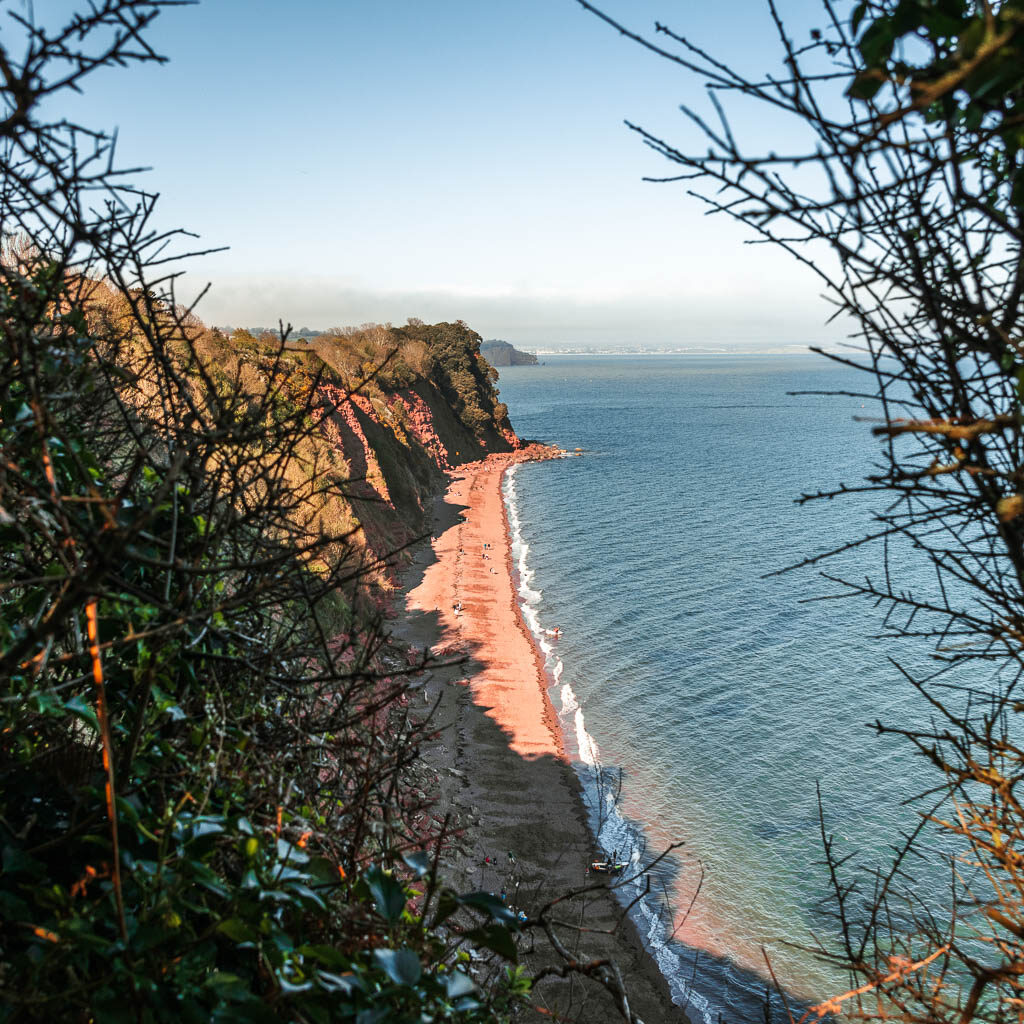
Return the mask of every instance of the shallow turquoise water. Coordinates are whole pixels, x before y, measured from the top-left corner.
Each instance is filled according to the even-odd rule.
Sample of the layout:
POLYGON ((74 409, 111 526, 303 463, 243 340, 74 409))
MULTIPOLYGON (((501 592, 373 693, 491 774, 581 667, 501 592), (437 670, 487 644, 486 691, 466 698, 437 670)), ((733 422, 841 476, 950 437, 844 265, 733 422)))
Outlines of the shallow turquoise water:
MULTIPOLYGON (((562 637, 548 640, 550 669, 562 673, 551 693, 571 743, 594 741, 601 766, 624 774, 619 810, 636 832, 600 813, 607 847, 656 849, 675 839, 686 844, 641 922, 659 946, 669 921, 676 925, 702 876, 700 894, 677 938, 659 957, 680 991, 708 1021, 760 1019, 764 943, 783 982, 801 997, 821 997, 843 982, 786 945, 829 930, 816 798, 819 782, 829 827, 867 862, 879 861, 900 827, 913 821, 914 810, 898 805, 927 778, 906 751, 867 728, 875 719, 907 721, 920 712, 885 654, 920 663, 925 652, 890 648, 868 638, 879 630, 880 614, 859 601, 804 601, 837 590, 811 568, 768 579, 763 575, 869 531, 871 503, 861 498, 796 507, 798 494, 864 478, 878 449, 859 398, 788 396, 798 390, 861 389, 866 381, 818 356, 748 357, 546 356, 544 366, 502 369, 499 387, 519 436, 585 449, 585 457, 522 466, 514 473, 510 496, 517 518, 527 606, 540 630, 561 626, 562 637)), ((878 567, 878 556, 857 551, 828 567, 857 578, 878 567)), ((907 562, 908 579, 920 579, 923 569, 907 562)))

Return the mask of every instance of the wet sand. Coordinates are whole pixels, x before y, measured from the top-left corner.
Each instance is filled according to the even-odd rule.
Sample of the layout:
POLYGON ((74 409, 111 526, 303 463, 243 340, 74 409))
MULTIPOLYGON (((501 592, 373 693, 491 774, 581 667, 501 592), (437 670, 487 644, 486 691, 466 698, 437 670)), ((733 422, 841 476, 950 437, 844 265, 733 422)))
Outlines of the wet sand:
MULTIPOLYGON (((566 757, 557 720, 546 694, 547 681, 539 652, 522 619, 513 586, 508 526, 501 491, 502 474, 510 463, 531 457, 529 452, 494 456, 455 471, 445 497, 437 503, 433 541, 421 548, 406 576, 404 607, 392 629, 397 637, 445 656, 464 655, 463 664, 431 672, 424 685, 425 705, 437 702, 438 737, 422 756, 439 780, 439 815, 448 814, 465 830, 446 866, 450 878, 464 888, 507 891, 510 899, 531 915, 554 896, 595 883, 597 877, 587 874, 587 864, 598 855, 586 821, 578 780, 566 757)), ((605 890, 574 900, 559 916, 585 926, 585 933, 562 933, 578 959, 613 957, 627 981, 632 1009, 647 1023, 688 1020, 683 1010, 671 1003, 668 987, 613 895, 605 890)), ((545 980, 533 993, 541 1020, 556 1012, 583 1023, 619 1020, 611 999, 592 982, 545 980)), ((555 959, 539 938, 537 952, 525 958, 532 970, 555 959)))

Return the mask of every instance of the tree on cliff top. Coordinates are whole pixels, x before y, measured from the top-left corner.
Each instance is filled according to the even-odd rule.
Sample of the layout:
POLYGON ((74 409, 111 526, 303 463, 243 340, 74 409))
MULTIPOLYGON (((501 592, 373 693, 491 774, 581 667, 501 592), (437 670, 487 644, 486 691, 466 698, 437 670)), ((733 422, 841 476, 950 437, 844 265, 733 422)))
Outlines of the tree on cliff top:
POLYGON ((460 417, 478 438, 483 439, 510 428, 505 407, 498 409, 496 385, 497 373, 480 354, 481 337, 460 320, 453 323, 426 324, 413 322, 392 330, 399 341, 417 341, 426 345, 431 361, 430 376, 453 405, 460 417))
POLYGON ((581 0, 580 4, 660 57, 706 80, 711 113, 683 108, 700 142, 681 148, 632 124, 645 143, 679 167, 665 182, 680 182, 709 207, 754 229, 756 240, 782 246, 816 275, 837 312, 856 323, 855 344, 837 361, 859 368, 874 381, 864 392, 881 410, 882 465, 860 485, 801 500, 865 491, 888 497, 873 534, 845 547, 873 541, 882 547, 883 573, 869 579, 837 582, 885 608, 888 638, 927 638, 933 642, 937 671, 925 679, 905 674, 933 714, 933 725, 918 730, 883 721, 876 728, 902 736, 935 770, 935 787, 921 811, 921 830, 898 844, 891 868, 868 877, 848 874, 834 841, 824 833, 838 939, 818 951, 852 974, 851 993, 819 1008, 866 1018, 930 1021, 1019 1021, 1024 1003, 1024 808, 1018 791, 1024 778, 1020 685, 1024 670, 1024 153, 1024 4, 1019 0, 877 0, 841 4, 823 0, 820 23, 798 40, 768 0, 783 55, 783 72, 752 78, 724 64, 672 26, 658 24, 652 37, 641 37, 581 0), (725 104, 760 102, 806 131, 807 146, 784 154, 747 152, 734 133, 725 104), (917 855, 945 861, 949 888, 938 907, 921 898, 910 877, 917 855), (909 549, 931 564, 934 590, 908 592, 900 560, 909 549))

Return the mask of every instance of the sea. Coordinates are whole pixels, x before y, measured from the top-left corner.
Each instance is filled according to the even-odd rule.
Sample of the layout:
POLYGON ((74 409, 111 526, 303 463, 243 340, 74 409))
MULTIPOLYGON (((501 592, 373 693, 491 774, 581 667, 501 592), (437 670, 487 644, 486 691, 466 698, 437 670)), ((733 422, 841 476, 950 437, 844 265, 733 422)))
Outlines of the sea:
MULTIPOLYGON (((880 545, 857 548, 822 563, 781 571, 875 531, 884 496, 855 494, 799 504, 800 496, 857 484, 876 469, 881 453, 871 430, 880 412, 866 397, 826 393, 871 391, 871 379, 818 354, 779 355, 545 355, 538 366, 502 368, 498 386, 520 437, 554 443, 579 456, 515 467, 503 482, 521 609, 546 657, 550 693, 588 801, 591 823, 607 856, 631 864, 623 879, 656 860, 646 889, 639 880, 621 886, 642 936, 691 1018, 702 1023, 764 1021, 766 992, 784 1019, 777 989, 793 1004, 808 1005, 845 991, 849 979, 812 952, 818 943, 835 949, 836 928, 822 835, 832 836, 848 873, 887 865, 890 845, 918 821, 919 805, 906 801, 935 781, 904 741, 875 733, 873 722, 908 725, 928 715, 891 658, 913 673, 927 671, 929 651, 883 638, 883 613, 830 577, 859 581, 883 574, 880 545)), ((911 581, 927 586, 927 571, 907 549, 896 560, 911 581)))

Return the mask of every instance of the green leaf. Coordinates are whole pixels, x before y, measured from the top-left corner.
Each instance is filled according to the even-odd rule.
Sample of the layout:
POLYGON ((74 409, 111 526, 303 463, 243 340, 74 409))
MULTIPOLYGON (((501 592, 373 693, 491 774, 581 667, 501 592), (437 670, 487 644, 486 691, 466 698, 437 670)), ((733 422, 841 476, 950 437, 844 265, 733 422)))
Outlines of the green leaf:
POLYGON ((216 930, 236 942, 253 942, 259 938, 259 933, 242 919, 236 917, 225 920, 218 925, 216 930))
POLYGON ((4 873, 17 874, 26 874, 39 877, 44 873, 44 866, 34 858, 27 856, 20 848, 10 845, 3 846, 1 861, 4 873))
POLYGON ((495 920, 506 923, 511 923, 516 920, 515 915, 511 910, 500 898, 489 892, 482 891, 462 895, 458 897, 458 901, 461 905, 472 907, 487 913, 495 920))
POLYGON ((339 991, 349 996, 354 992, 364 990, 364 986, 361 978, 354 974, 348 974, 340 975, 320 970, 317 975, 324 987, 330 991, 339 991))
POLYGON ((336 968, 345 967, 351 963, 351 958, 333 946, 320 944, 308 944, 297 947, 296 952, 304 957, 315 959, 328 966, 336 968))
POLYGON ((438 900, 437 907, 432 927, 436 928, 451 916, 459 907, 459 902, 456 894, 451 889, 443 888, 440 893, 438 900))
POLYGON ((472 979, 464 973, 456 970, 449 975, 446 980, 446 989, 447 997, 453 1000, 476 992, 477 988, 472 979))
POLYGON ((400 919, 404 910, 406 902, 405 890, 393 876, 387 874, 375 865, 366 873, 365 878, 367 885, 376 904, 378 912, 389 922, 394 922, 400 919))
POLYGON ((884 83, 884 78, 876 73, 870 72, 862 72, 855 77, 847 90, 846 95, 853 99, 868 100, 876 95, 884 83))
POLYGON ((247 982, 239 976, 229 972, 221 971, 215 971, 204 981, 204 987, 214 991, 218 998, 228 1000, 243 1000, 252 996, 247 982))
POLYGON ((893 22, 890 17, 883 16, 875 20, 866 30, 858 43, 858 47, 868 67, 876 67, 883 64, 890 56, 896 40, 896 34, 893 22))
POLYGON ((91 705, 87 702, 83 696, 79 694, 74 696, 64 703, 64 708, 91 727, 94 731, 99 732, 99 726, 97 717, 91 705))
POLYGON ((0 890, 0 918, 7 920, 14 920, 27 917, 31 912, 28 903, 11 893, 0 890))
POLYGON ((289 883, 288 888, 289 892, 309 903, 313 904, 322 910, 326 910, 326 905, 320 896, 312 889, 305 884, 293 883, 289 883))
POLYGON ((277 856, 282 862, 286 862, 290 865, 305 864, 309 862, 309 855, 295 845, 284 839, 279 838, 277 841, 277 856))
POLYGON ((430 858, 428 854, 423 851, 412 853, 402 853, 402 861, 415 873, 416 877, 421 878, 425 876, 428 872, 430 867, 430 858))
POLYGON ((422 969, 418 956, 412 951, 404 948, 398 950, 378 949, 374 951, 374 958, 380 966, 394 983, 405 986, 413 986, 418 983, 422 975, 422 969))
POLYGON ((962 11, 960 17, 951 16, 934 8, 926 7, 921 11, 921 22, 927 29, 933 39, 953 38, 957 36, 964 26, 962 11))
POLYGON ((202 818, 195 821, 193 827, 193 838, 198 839, 207 836, 223 834, 225 831, 223 821, 219 819, 202 818))
POLYGON ((46 692, 38 692, 32 695, 38 713, 43 714, 54 714, 63 710, 64 706, 55 694, 46 692))
POLYGON ((895 34, 898 37, 915 30, 921 25, 922 17, 922 5, 916 0, 900 0, 892 17, 892 21, 895 34))
POLYGON ((226 899, 230 897, 230 891, 222 879, 205 865, 197 861, 192 860, 188 863, 192 870, 196 883, 215 895, 226 899))
POLYGON ((312 858, 307 870, 310 878, 321 884, 331 884, 336 885, 340 883, 340 877, 337 865, 325 857, 317 856, 312 858))
POLYGON ((293 983, 281 974, 278 974, 277 979, 281 987, 283 993, 287 995, 293 995, 308 991, 312 989, 314 984, 312 980, 293 983))
POLYGON ((118 811, 119 817, 127 823, 134 826, 138 824, 139 820, 139 813, 135 806, 125 797, 117 796, 115 800, 115 804, 118 811))
POLYGON ((509 960, 517 962, 518 953, 512 935, 508 929, 502 925, 493 922, 466 933, 466 938, 495 952, 509 960))

